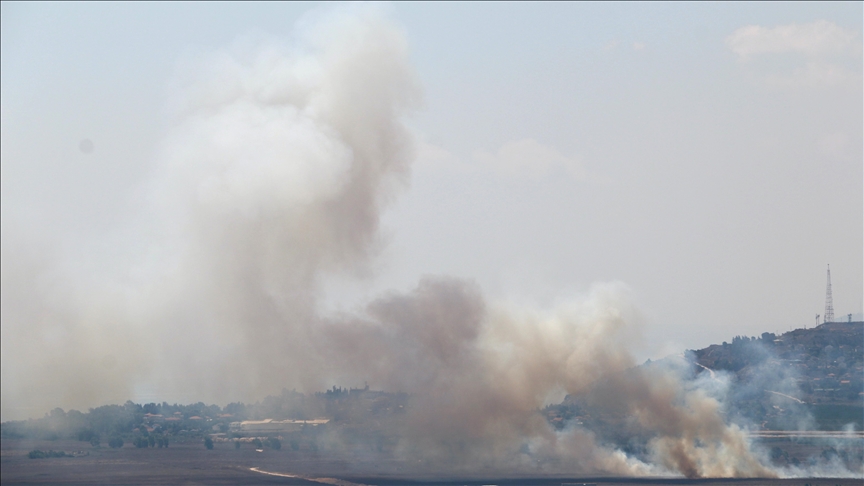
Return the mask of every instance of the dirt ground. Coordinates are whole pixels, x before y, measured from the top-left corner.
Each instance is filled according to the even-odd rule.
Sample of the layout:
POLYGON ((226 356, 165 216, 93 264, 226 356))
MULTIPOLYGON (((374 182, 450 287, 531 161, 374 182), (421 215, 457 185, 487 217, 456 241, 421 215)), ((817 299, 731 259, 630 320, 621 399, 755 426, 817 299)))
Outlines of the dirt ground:
POLYGON ((360 457, 338 458, 309 451, 275 450, 256 451, 249 446, 237 450, 231 443, 218 443, 213 450, 206 450, 200 442, 171 444, 167 449, 152 448, 138 449, 128 444, 120 449, 103 448, 95 449, 85 442, 5 440, 0 442, 0 479, 3 485, 23 484, 92 485, 220 485, 224 484, 241 485, 267 484, 310 485, 329 484, 343 486, 360 484, 388 486, 404 484, 453 486, 457 485, 546 486, 593 484, 608 486, 642 484, 698 484, 702 485, 737 484, 751 486, 784 485, 809 486, 862 485, 862 479, 792 479, 702 480, 639 478, 570 478, 558 477, 497 479, 478 477, 460 480, 450 479, 444 480, 408 475, 406 465, 395 461, 360 457), (87 455, 76 457, 30 459, 27 454, 34 449, 71 452, 84 451, 87 455))

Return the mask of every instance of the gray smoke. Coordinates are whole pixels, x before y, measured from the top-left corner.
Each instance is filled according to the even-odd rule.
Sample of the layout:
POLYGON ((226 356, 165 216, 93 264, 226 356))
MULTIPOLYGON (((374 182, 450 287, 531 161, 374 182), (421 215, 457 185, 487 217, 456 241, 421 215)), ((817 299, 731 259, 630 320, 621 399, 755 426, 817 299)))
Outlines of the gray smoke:
POLYGON ((717 397, 688 381, 686 371, 664 367, 636 370, 626 347, 640 320, 620 284, 598 285, 588 294, 547 312, 487 302, 475 284, 445 277, 425 277, 413 291, 383 296, 355 315, 323 315, 318 311, 322 277, 332 274, 355 274, 371 266, 379 245, 379 214, 405 185, 415 142, 402 119, 418 106, 420 97, 403 32, 365 6, 304 24, 294 42, 249 37, 222 51, 186 60, 179 72, 170 105, 173 121, 144 189, 140 212, 106 238, 108 244, 65 251, 41 234, 12 241, 6 234, 26 235, 28 227, 4 223, 2 286, 3 338, 2 401, 4 409, 46 410, 58 406, 81 408, 124 399, 143 390, 190 394, 207 401, 251 400, 290 387, 316 392, 336 383, 360 383, 413 396, 399 453, 451 468, 485 465, 499 469, 705 476, 773 476, 751 451, 745 431, 724 421, 717 397), (557 431, 538 412, 545 403, 590 392, 596 406, 623 409, 650 439, 645 457, 635 458, 576 425, 557 431))
MULTIPOLYGON (((400 31, 369 12, 359 11, 352 16, 337 15, 305 31, 295 46, 260 40, 239 41, 232 49, 199 59, 184 79, 175 103, 179 121, 165 145, 154 187, 155 202, 161 205, 160 228, 168 221, 171 246, 166 253, 173 266, 164 271, 183 299, 167 303, 159 320, 181 322, 211 342, 213 380, 206 389, 222 386, 233 396, 247 396, 276 391, 288 383, 309 389, 326 386, 329 377, 319 372, 323 361, 314 344, 319 320, 316 310, 321 276, 329 273, 350 272, 368 264, 378 245, 379 212, 406 180, 414 142, 400 119, 418 102, 419 92, 408 64, 406 42, 400 31)), ((196 383, 176 383, 193 389, 196 383)))
POLYGON ((292 42, 260 37, 244 38, 220 52, 188 56, 180 63, 168 105, 170 125, 147 180, 132 198, 139 208, 123 225, 91 238, 67 239, 59 226, 3 215, 3 415, 14 408, 39 412, 57 405, 84 407, 158 390, 169 395, 199 393, 204 400, 248 400, 293 384, 310 390, 328 384, 328 377, 316 371, 320 362, 314 346, 319 279, 329 273, 361 272, 378 248, 379 213, 406 183, 414 142, 401 120, 419 101, 419 90, 408 62, 407 46, 403 33, 367 7, 306 20, 292 42))

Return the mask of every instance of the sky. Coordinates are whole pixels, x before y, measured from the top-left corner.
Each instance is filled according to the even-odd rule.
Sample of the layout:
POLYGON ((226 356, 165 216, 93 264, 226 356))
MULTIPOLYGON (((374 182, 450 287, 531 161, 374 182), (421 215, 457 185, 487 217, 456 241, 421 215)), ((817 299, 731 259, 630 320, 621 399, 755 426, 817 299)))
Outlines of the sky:
MULTIPOLYGON (((410 290, 426 275, 473 280, 489 301, 545 309, 604 284, 622 285, 640 318, 636 357, 655 358, 744 336, 812 326, 825 307, 826 266, 830 263, 836 321, 864 317, 864 187, 861 2, 777 3, 445 3, 381 4, 373 7, 402 30, 418 94, 403 119, 415 142, 414 157, 400 187, 389 194, 381 212, 374 257, 350 271, 321 276, 321 312, 348 313, 384 294, 410 290)), ((116 271, 129 246, 147 247, 149 240, 130 238, 178 108, 175 95, 198 58, 263 38, 292 42, 315 18, 345 6, 298 3, 3 3, 0 55, 2 165, 3 381, 14 377, 13 348, 62 337, 62 322, 48 329, 28 318, 27 306, 66 300, 76 285, 56 275, 75 274, 83 281, 116 271)), ((4 385, 3 420, 41 412, 36 405, 13 409, 4 404, 13 387, 4 385)), ((107 297, 87 307, 94 316, 114 304, 107 297)), ((135 272, 147 274, 150 261, 135 261, 135 272)))

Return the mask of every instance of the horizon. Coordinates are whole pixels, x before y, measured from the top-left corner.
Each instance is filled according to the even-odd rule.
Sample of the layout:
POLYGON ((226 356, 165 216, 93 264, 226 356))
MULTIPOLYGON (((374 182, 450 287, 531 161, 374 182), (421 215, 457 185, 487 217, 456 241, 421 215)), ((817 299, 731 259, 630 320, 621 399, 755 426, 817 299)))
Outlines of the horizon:
MULTIPOLYGON (((305 392, 300 392, 293 388, 291 389, 284 388, 276 394, 257 399, 253 402, 239 401, 220 403, 208 403, 201 401, 197 401, 185 403, 153 397, 140 397, 136 400, 129 399, 116 401, 111 403, 103 403, 89 409, 105 406, 119 406, 130 402, 140 406, 152 404, 159 406, 167 404, 171 406, 189 406, 201 403, 207 406, 216 406, 224 409, 227 405, 236 404, 255 405, 267 398, 283 395, 287 392, 298 393, 305 395, 319 395, 329 393, 337 388, 341 391, 364 391, 382 392, 392 394, 404 393, 398 390, 371 389, 365 381, 362 386, 355 384, 333 384, 320 390, 312 390, 305 392)), ((864 325, 864 319, 856 321, 834 321, 821 323, 817 326, 797 328, 777 334, 778 338, 788 333, 803 330, 811 330, 827 324, 859 324, 864 325)), ((638 367, 646 365, 656 361, 661 361, 678 357, 680 354, 671 354, 658 358, 648 358, 643 362, 634 366, 638 367)), ((720 346, 727 343, 727 341, 713 343, 699 349, 683 350, 685 352, 693 352, 707 349, 713 346, 720 346)), ((42 417, 28 417, 23 419, 4 420, 3 422, 37 419, 42 417)), ((51 411, 59 407, 54 407, 45 411, 43 417, 48 416, 51 411)), ((747 336, 734 336, 729 338, 729 342, 735 337, 749 337, 747 336)), ((758 339, 761 333, 750 337, 758 339)), ((76 409, 63 410, 67 413, 76 409)), ((542 406, 554 405, 553 402, 542 406)))

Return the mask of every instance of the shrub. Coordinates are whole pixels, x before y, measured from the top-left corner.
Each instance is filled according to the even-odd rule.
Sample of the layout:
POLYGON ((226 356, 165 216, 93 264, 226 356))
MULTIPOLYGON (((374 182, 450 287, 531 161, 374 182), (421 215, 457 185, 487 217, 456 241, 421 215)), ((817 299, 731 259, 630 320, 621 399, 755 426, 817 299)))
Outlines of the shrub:
POLYGON ((214 444, 212 439, 210 437, 206 437, 208 438, 205 438, 204 443, 205 447, 209 450, 211 450, 214 448, 214 444))
POLYGON ((52 458, 59 457, 65 457, 66 453, 63 451, 58 451, 50 450, 46 451, 38 450, 34 450, 28 453, 28 457, 31 459, 52 458))

